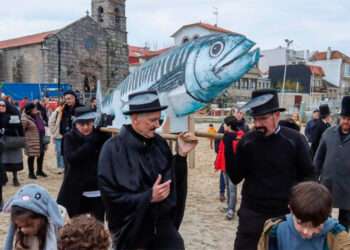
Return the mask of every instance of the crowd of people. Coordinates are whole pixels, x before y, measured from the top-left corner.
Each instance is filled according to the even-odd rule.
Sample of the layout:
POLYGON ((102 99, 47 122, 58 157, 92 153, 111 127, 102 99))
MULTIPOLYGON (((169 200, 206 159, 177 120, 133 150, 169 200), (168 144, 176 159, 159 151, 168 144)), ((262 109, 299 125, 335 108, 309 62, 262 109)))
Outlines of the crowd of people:
POLYGON ((350 249, 350 238, 347 232, 350 225, 350 189, 347 181, 350 175, 347 153, 349 148, 347 142, 350 138, 350 96, 343 97, 339 122, 332 127, 332 118, 330 109, 327 104, 320 105, 319 109, 314 110, 311 120, 306 124, 305 135, 301 133, 301 123, 298 115, 294 114, 289 118, 282 120, 280 115, 285 109, 279 107, 277 93, 273 90, 259 90, 252 93, 252 99, 241 109, 226 117, 218 132, 225 134, 222 140, 216 140, 215 150, 217 154, 214 168, 220 171, 220 179, 219 198, 221 202, 227 199, 226 218, 231 221, 236 212, 233 205, 237 198, 235 186, 243 181, 241 194, 242 198, 240 207, 237 213, 238 217, 238 228, 234 245, 235 250, 243 250, 307 249, 323 249, 328 244, 329 249, 350 249), (250 130, 244 128, 245 121, 242 115, 244 109, 248 110, 253 119, 250 130), (330 218, 332 208, 339 208, 339 222, 330 218), (227 197, 225 197, 225 186, 227 190, 227 197))
MULTIPOLYGON (((124 114, 130 118, 130 124, 125 124, 115 137, 101 131, 98 117, 95 98, 86 106, 81 104, 74 91, 65 92, 62 99, 53 110, 48 109, 45 100, 32 102, 24 98, 17 107, 8 99, 0 99, 0 116, 1 188, 8 182, 7 171, 12 173, 13 185, 20 186, 17 172, 23 170, 23 150, 27 157, 28 177, 32 179, 48 177, 43 164, 48 143, 54 142, 58 174, 64 174, 56 201, 43 187, 33 184, 25 185, 1 207, 11 218, 4 246, 4 250, 70 250, 83 249, 150 250, 185 250, 185 243, 179 231, 185 211, 187 195, 187 155, 198 145, 198 139, 191 133, 186 132, 178 134, 175 153, 169 146, 166 140, 155 132, 160 127, 161 111, 168 109, 161 105, 157 92, 150 90, 130 94, 124 114), (108 231, 104 225, 106 221, 108 225, 108 231)), ((223 134, 222 139, 211 139, 210 148, 216 152, 215 169, 220 172, 219 200, 227 203, 222 210, 227 220, 238 219, 238 227, 234 244, 234 250, 293 250, 350 249, 350 198, 348 144, 350 140, 350 97, 344 97, 338 123, 332 127, 331 113, 328 105, 321 105, 306 126, 304 134, 298 113, 287 119, 281 119, 281 112, 286 111, 279 106, 277 91, 269 89, 254 91, 249 102, 226 117, 217 132, 211 123, 207 132, 214 138, 218 133, 223 134), (240 208, 236 211, 238 194, 237 187, 241 182, 242 186, 240 208), (338 220, 331 218, 332 208, 339 208, 338 220), (249 111, 253 122, 249 126, 244 116, 249 111)))
MULTIPOLYGON (((64 101, 60 102, 55 109, 50 112, 41 108, 42 102, 31 102, 26 99, 20 102, 21 107, 16 108, 17 120, 6 115, 0 117, 1 139, 8 140, 10 131, 8 124, 10 120, 20 128, 21 139, 13 142, 18 144, 16 150, 22 153, 23 148, 28 161, 28 178, 48 177, 43 168, 45 151, 49 142, 45 127, 49 127, 51 138, 54 142, 57 158, 58 174, 63 173, 63 181, 55 201, 43 187, 32 184, 24 186, 4 204, 3 211, 11 214, 11 221, 3 249, 68 250, 87 249, 85 250, 109 249, 111 243, 117 249, 184 249, 184 242, 178 231, 183 217, 187 192, 187 165, 186 156, 197 145, 197 139, 190 133, 179 134, 177 142, 177 153, 173 156, 167 142, 154 131, 160 127, 160 112, 168 107, 161 106, 156 91, 141 92, 130 96, 129 110, 124 113, 131 118, 131 124, 123 127, 119 136, 111 139, 109 133, 102 133, 97 125, 96 100, 92 99, 89 106, 81 105, 74 91, 68 91, 64 93, 64 101), (151 102, 147 103, 140 102, 145 96, 150 97, 151 102), (109 231, 104 228, 104 221, 108 221, 109 231)), ((2 154, 7 152, 7 141, 1 149, 2 154)), ((6 107, 0 108, 0 112, 6 114, 6 107)), ((19 168, 24 169, 22 160, 19 168)), ((8 103, 0 101, 0 106, 8 103)))

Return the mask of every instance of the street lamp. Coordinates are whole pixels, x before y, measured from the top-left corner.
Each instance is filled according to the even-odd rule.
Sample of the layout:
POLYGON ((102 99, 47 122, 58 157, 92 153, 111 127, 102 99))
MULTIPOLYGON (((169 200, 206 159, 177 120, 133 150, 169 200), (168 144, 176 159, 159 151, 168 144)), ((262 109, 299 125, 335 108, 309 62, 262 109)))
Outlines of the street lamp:
POLYGON ((286 75, 287 71, 288 59, 288 54, 290 45, 293 43, 293 40, 286 39, 284 40, 286 44, 285 63, 284 73, 283 80, 282 91, 281 100, 281 104, 284 105, 283 101, 285 92, 286 75))

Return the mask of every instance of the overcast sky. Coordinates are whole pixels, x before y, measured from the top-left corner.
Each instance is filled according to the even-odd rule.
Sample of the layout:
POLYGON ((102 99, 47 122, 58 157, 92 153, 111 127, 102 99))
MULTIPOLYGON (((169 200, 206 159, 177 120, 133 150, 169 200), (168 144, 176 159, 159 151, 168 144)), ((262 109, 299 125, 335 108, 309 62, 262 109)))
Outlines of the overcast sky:
MULTIPOLYGON (((329 46, 350 55, 350 0, 344 0, 216 0, 127 0, 127 11, 129 39, 129 44, 143 46, 147 42, 151 47, 155 46, 159 48, 171 45, 173 40, 169 36, 183 25, 200 21, 215 24, 214 7, 219 8, 219 26, 244 34, 253 40, 263 49, 269 49, 284 45, 284 39, 288 38, 294 40, 292 47, 296 49, 326 50, 329 46)), ((8 39, 19 36, 61 28, 85 15, 86 11, 90 9, 90 0, 12 0, 10 1, 1 1, 0 16, 0 40, 8 39)))

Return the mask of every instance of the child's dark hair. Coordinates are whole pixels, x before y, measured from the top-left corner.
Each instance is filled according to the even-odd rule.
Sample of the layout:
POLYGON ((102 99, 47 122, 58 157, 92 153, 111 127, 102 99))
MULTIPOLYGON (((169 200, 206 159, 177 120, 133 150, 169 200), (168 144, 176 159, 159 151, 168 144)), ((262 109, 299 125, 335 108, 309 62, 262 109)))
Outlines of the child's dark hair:
POLYGON ((239 123, 236 117, 232 116, 229 116, 224 119, 224 123, 229 127, 231 128, 231 130, 235 131, 239 130, 238 127, 238 123, 239 123))
POLYGON ((209 127, 214 127, 213 124, 212 125, 210 122, 209 127))
MULTIPOLYGON (((15 220, 20 219, 20 220, 33 219, 41 219, 42 221, 42 225, 37 235, 39 242, 39 249, 43 249, 45 245, 46 241, 46 237, 48 226, 48 220, 45 216, 24 208, 16 206, 12 206, 11 209, 11 220, 15 225, 15 220)), ((24 249, 30 249, 30 246, 25 245, 25 239, 26 237, 21 230, 16 230, 16 239, 15 246, 19 246, 24 249)))
POLYGON ((60 230, 60 238, 59 249, 62 250, 105 250, 109 249, 110 243, 110 236, 108 231, 101 222, 97 221, 94 217, 88 214, 84 214, 73 218, 60 230))
POLYGON ((300 183, 292 188, 289 203, 290 208, 297 219, 304 223, 311 222, 314 227, 316 227, 325 222, 331 213, 332 207, 332 198, 330 193, 325 186, 313 181, 309 181, 300 183))

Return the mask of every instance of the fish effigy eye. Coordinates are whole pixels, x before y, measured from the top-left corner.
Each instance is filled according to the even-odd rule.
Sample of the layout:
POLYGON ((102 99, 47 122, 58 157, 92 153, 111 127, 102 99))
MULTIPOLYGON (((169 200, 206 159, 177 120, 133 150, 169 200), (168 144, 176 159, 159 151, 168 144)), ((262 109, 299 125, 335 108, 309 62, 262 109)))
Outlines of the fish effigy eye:
POLYGON ((210 51, 210 56, 214 57, 220 55, 224 48, 224 44, 221 42, 216 42, 212 47, 210 51))

